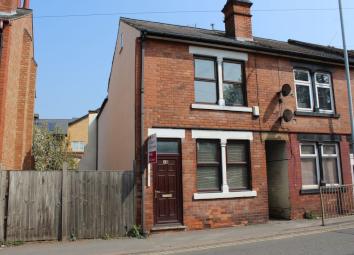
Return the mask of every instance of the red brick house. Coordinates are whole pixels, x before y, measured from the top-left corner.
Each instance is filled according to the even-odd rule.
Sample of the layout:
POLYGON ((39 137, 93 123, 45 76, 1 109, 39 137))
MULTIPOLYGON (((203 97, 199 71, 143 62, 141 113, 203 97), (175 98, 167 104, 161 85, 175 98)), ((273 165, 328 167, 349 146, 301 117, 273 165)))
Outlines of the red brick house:
POLYGON ((32 165, 31 149, 32 147, 32 135, 34 115, 35 85, 37 64, 34 59, 33 34, 33 21, 32 10, 29 9, 29 1, 25 0, 22 6, 21 1, 15 0, 0 0, 0 41, 1 45, 0 50, 0 169, 14 170, 31 169, 32 165))
MULTIPOLYGON (((109 85, 109 94, 98 116, 98 169, 111 170, 135 169, 137 189, 137 219, 147 231, 163 229, 200 229, 266 222, 271 217, 290 219, 302 218, 306 212, 318 213, 320 209, 319 185, 352 184, 347 136, 350 134, 349 115, 343 55, 340 49, 291 40, 284 42, 256 37, 252 32, 251 2, 247 0, 228 0, 223 10, 225 17, 225 31, 210 30, 122 18, 120 22, 119 32, 109 85), (145 147, 149 137, 155 133, 157 137, 158 163, 148 167, 145 147)), ((354 54, 349 61, 354 65, 354 54)))

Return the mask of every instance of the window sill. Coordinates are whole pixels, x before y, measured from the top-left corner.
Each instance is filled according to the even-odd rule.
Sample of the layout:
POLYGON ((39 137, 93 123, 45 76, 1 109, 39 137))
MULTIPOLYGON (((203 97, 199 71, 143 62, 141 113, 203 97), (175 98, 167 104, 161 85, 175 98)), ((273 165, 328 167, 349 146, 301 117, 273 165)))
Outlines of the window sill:
POLYGON ((191 107, 193 109, 208 110, 223 111, 242 112, 252 113, 254 112, 254 108, 257 108, 258 110, 258 107, 253 107, 233 106, 225 106, 217 105, 199 104, 192 104, 191 107))
POLYGON ((295 114, 297 116, 305 116, 316 117, 333 118, 338 119, 340 118, 340 114, 330 113, 313 112, 296 111, 295 114))
POLYGON ((320 194, 320 190, 317 188, 315 189, 303 189, 300 191, 300 195, 307 195, 316 194, 320 194))
POLYGON ((239 192, 231 192, 213 193, 195 193, 194 195, 194 199, 197 200, 205 200, 220 199, 239 198, 244 198, 255 197, 257 196, 257 192, 255 191, 241 191, 239 192))

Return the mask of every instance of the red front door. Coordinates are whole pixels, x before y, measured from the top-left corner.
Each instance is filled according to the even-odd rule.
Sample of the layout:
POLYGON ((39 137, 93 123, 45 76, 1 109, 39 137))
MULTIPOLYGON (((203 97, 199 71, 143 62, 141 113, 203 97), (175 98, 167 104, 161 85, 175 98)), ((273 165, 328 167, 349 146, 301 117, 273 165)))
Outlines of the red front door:
POLYGON ((182 223, 182 199, 181 176, 181 160, 180 155, 164 155, 159 154, 157 163, 154 170, 154 206, 155 224, 165 224, 182 223))

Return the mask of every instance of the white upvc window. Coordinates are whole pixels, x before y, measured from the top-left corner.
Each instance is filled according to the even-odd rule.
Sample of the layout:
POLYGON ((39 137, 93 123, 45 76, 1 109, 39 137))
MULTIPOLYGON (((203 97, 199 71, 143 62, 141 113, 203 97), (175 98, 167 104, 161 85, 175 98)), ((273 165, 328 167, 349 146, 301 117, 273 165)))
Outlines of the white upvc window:
POLYGON ((317 99, 317 108, 318 108, 320 112, 329 113, 333 113, 334 111, 333 100, 333 96, 332 83, 330 74, 326 73, 318 72, 314 74, 315 78, 316 95, 317 99))
POLYGON ((320 178, 319 158, 316 144, 308 143, 304 144, 301 144, 300 147, 301 165, 302 175, 302 189, 315 189, 319 188, 320 178))
POLYGON ((310 71, 303 69, 294 69, 295 90, 297 110, 304 112, 312 112, 316 111, 322 113, 326 113, 330 114, 334 113, 334 97, 333 92, 332 79, 330 74, 325 72, 321 72, 311 73, 310 71))
POLYGON ((340 160, 339 153, 338 144, 322 144, 321 147, 322 159, 323 177, 325 182, 328 186, 335 185, 339 185, 341 181, 341 175, 340 160))
POLYGON ((73 152, 84 152, 85 148, 85 142, 81 141, 75 141, 71 142, 71 148, 73 152))
POLYGON ((328 186, 338 185, 341 184, 341 178, 342 180, 341 171, 339 149, 338 144, 334 143, 325 143, 321 144, 315 143, 304 143, 300 145, 301 166, 302 178, 302 190, 311 189, 318 189, 320 184, 321 176, 323 181, 328 186))
POLYGON ((310 72, 306 70, 296 69, 295 68, 294 72, 296 91, 295 89, 296 97, 297 108, 299 111, 303 111, 312 112, 313 110, 313 101, 312 82, 310 72))

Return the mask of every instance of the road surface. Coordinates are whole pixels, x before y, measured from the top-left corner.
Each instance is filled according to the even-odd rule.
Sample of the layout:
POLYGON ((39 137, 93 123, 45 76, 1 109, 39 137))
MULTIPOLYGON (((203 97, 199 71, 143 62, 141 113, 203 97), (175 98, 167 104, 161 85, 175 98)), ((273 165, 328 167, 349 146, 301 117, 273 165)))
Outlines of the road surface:
POLYGON ((341 230, 320 234, 297 237, 279 240, 274 240, 241 245, 229 246, 218 248, 207 247, 192 251, 187 252, 175 253, 173 254, 196 255, 274 255, 348 255, 354 255, 354 229, 347 229, 345 230, 341 230))

